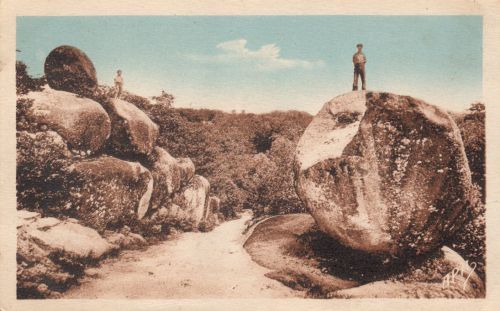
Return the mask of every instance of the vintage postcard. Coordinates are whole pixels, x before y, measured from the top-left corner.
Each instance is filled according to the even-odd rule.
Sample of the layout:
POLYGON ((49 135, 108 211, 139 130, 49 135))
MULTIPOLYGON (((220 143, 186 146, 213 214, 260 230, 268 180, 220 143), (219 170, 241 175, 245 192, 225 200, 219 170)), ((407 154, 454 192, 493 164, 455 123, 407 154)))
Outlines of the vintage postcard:
POLYGON ((492 310, 498 308, 498 161, 499 31, 499 1, 394 2, 330 1, 101 1, 1 1, 2 140, 6 148, 2 157, 2 186, 0 310, 76 309, 136 310, 329 309, 463 309, 492 310))

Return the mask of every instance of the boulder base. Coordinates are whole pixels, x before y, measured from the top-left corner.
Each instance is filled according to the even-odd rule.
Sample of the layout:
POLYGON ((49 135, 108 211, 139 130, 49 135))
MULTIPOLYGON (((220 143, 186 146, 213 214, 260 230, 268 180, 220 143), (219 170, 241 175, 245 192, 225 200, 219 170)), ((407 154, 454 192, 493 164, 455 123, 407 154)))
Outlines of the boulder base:
POLYGON ((307 291, 307 297, 326 298, 481 298, 485 296, 484 284, 475 271, 474 266, 469 265, 463 258, 450 248, 444 247, 419 258, 415 258, 410 262, 392 261, 345 247, 319 230, 313 218, 307 214, 290 214, 271 217, 258 223, 249 229, 248 237, 243 245, 254 261, 272 271, 265 275, 297 290, 307 291), (447 274, 452 273, 454 269, 460 270, 453 281, 445 282, 447 274))

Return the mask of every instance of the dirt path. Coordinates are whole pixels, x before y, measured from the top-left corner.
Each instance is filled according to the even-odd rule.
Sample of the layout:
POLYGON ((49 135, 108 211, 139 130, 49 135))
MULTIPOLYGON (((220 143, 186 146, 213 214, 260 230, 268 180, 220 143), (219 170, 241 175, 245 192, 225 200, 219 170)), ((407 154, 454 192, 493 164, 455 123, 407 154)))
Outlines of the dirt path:
POLYGON ((95 269, 98 275, 94 278, 86 277, 80 286, 72 288, 66 293, 64 298, 281 298, 302 296, 300 292, 294 291, 278 282, 263 276, 269 270, 254 263, 242 246, 244 237, 241 233, 245 227, 245 222, 251 218, 250 213, 244 213, 240 219, 227 222, 207 233, 182 233, 177 240, 168 241, 141 251, 125 251, 116 259, 106 262, 100 267, 95 269))

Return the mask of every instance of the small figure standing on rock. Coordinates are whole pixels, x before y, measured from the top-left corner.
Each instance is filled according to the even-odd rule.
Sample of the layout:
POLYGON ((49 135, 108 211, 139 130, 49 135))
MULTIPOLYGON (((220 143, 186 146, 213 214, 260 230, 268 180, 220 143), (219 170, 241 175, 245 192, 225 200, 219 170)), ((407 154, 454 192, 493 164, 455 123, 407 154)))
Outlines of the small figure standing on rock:
POLYGON ((359 75, 361 77, 362 85, 362 90, 366 90, 366 83, 365 79, 366 75, 365 68, 366 58, 364 54, 362 52, 363 44, 359 43, 356 47, 357 47, 357 52, 353 55, 354 73, 353 91, 359 90, 358 89, 358 79, 359 75))
POLYGON ((121 70, 117 70, 117 73, 114 79, 114 81, 116 92, 115 98, 119 98, 121 94, 123 87, 123 81, 122 72, 121 70))

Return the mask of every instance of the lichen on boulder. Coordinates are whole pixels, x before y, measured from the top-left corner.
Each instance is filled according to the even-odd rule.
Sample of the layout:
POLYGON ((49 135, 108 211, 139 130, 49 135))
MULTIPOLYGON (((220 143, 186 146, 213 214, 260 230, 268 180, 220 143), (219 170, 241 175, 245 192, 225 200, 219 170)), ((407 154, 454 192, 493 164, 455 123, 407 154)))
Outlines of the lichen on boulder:
POLYGON ((110 120, 106 112, 99 103, 87 98, 78 97, 74 94, 68 92, 55 90, 47 88, 40 92, 30 92, 24 97, 28 99, 33 99, 33 103, 26 113, 26 117, 30 122, 35 123, 40 127, 44 125, 61 135, 71 148, 90 153, 93 153, 99 150, 110 136, 111 125, 110 120))
POLYGON ((296 191, 322 230, 348 247, 374 253, 383 253, 401 257, 422 254, 436 249, 462 225, 473 200, 471 177, 460 133, 453 119, 443 110, 412 97, 383 93, 352 92, 340 96, 325 104, 306 130, 298 143, 295 161, 296 191))
POLYGON ((182 211, 177 212, 186 216, 194 227, 197 227, 203 219, 205 215, 205 210, 207 206, 208 195, 210 187, 208 180, 201 176, 195 175, 187 185, 179 192, 175 194, 173 200, 172 199, 173 204, 178 205, 182 211))
POLYGON ((193 162, 190 159, 186 158, 177 159, 173 157, 164 149, 159 147, 155 147, 149 160, 152 162, 151 171, 154 181, 154 187, 151 202, 151 208, 156 209, 165 206, 172 196, 188 183, 194 175, 195 169, 193 162))
POLYGON ((128 157, 139 156, 149 156, 156 144, 156 140, 159 134, 159 127, 140 109, 133 104, 120 99, 109 99, 101 103, 108 113, 111 119, 112 125, 110 141, 110 151, 118 156, 128 157))
POLYGON ((137 219, 142 219, 148 210, 153 187, 153 179, 150 172, 139 163, 126 161, 108 156, 102 156, 97 159, 77 161, 69 168, 75 178, 82 182, 70 191, 66 208, 68 213, 73 214, 85 224, 101 231, 114 228, 120 228, 125 224, 135 223, 137 219))

